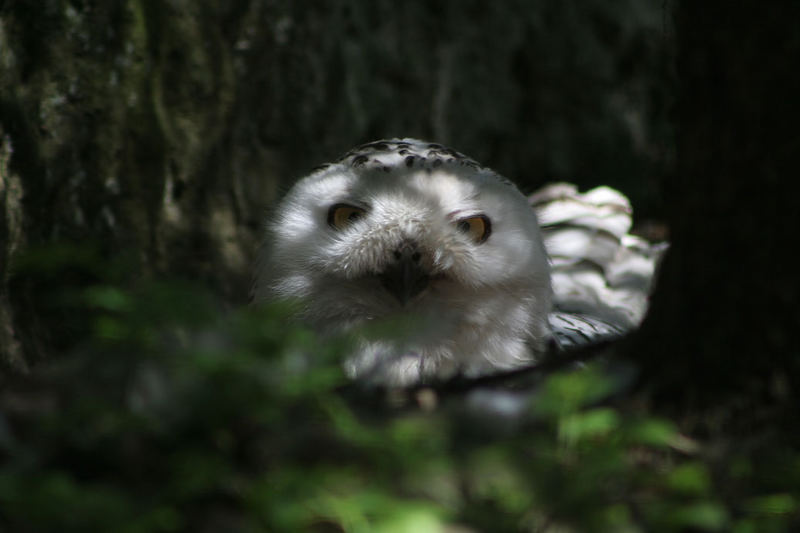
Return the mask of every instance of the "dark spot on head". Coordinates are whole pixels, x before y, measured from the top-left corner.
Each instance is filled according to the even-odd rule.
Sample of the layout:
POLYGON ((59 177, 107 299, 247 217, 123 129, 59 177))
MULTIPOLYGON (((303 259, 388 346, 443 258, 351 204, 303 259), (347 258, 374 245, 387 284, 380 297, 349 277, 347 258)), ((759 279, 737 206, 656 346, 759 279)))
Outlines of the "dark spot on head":
POLYGON ((440 150, 444 148, 441 144, 433 143, 427 145, 427 147, 430 149, 440 150))
POLYGON ((388 143, 381 141, 376 141, 359 146, 356 150, 361 150, 372 149, 378 151, 383 151, 389 149, 388 143))
POLYGON ((383 166, 382 169, 383 171, 388 173, 389 171, 390 173, 391 169, 389 166, 383 166))
POLYGON ((408 150, 406 149, 401 149, 397 152, 401 155, 405 155, 408 154, 408 150))
POLYGON ((442 159, 438 158, 436 158, 433 163, 433 167, 440 167, 443 163, 442 159))
POLYGON ((405 158, 405 163, 407 167, 411 167, 413 165, 416 158, 416 156, 410 155, 405 158))
POLYGON ((363 165, 370 160, 369 159, 368 157, 362 154, 355 157, 351 162, 352 166, 359 166, 363 165))

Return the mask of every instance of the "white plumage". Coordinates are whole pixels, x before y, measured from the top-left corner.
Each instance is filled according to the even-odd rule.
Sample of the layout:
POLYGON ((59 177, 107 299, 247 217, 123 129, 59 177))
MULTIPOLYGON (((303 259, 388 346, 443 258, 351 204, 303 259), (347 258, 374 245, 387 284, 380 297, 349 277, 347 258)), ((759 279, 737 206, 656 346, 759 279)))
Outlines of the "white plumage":
MULTIPOLYGON (((545 352, 555 326, 557 343, 565 346, 569 333, 559 332, 569 315, 552 315, 551 269, 536 214, 525 197, 511 182, 459 153, 437 144, 405 139, 370 143, 354 149, 335 163, 322 167, 298 182, 281 202, 271 219, 255 273, 254 301, 284 299, 297 303, 299 317, 324 335, 354 334, 356 347, 344 363, 349 376, 377 383, 404 385, 462 375, 473 376, 532 363, 545 352)), ((601 230, 622 238, 630 224, 630 213, 627 224, 607 219, 608 227, 601 230)), ((617 334, 631 324, 612 322, 609 327, 617 334)), ((552 197, 564 200, 569 195, 552 193, 552 197)), ((608 320, 602 312, 598 324, 608 320)), ((549 221, 550 210, 541 212, 549 221)))

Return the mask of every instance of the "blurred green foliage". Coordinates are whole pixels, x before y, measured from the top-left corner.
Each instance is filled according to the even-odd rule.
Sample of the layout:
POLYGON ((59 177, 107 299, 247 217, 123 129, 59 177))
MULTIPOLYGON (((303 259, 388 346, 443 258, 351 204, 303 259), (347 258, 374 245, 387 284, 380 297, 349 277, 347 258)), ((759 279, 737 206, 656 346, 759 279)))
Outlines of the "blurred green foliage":
MULTIPOLYGON (((338 531, 433 532, 437 531, 550 532, 593 531, 694 531, 781 532, 797 525, 800 490, 800 454, 785 447, 715 450, 712 442, 694 441, 681 434, 676 423, 631 406, 612 367, 597 363, 551 375, 524 393, 525 405, 506 428, 488 421, 470 401, 476 391, 454 392, 444 388, 388 393, 347 383, 339 364, 348 342, 322 340, 286 319, 287 310, 278 306, 225 312, 207 289, 183 282, 142 282, 129 290, 99 276, 95 283, 57 299, 63 311, 86 319, 85 337, 78 347, 24 378, 5 382, 0 400, 0 530, 27 532, 56 531, 338 531), (420 394, 437 394, 435 408, 417 401, 420 394)), ((54 273, 67 267, 64 256, 87 257, 59 248, 50 258, 43 250, 30 257, 24 268, 54 273)), ((485 388, 483 407, 508 390, 485 388)))

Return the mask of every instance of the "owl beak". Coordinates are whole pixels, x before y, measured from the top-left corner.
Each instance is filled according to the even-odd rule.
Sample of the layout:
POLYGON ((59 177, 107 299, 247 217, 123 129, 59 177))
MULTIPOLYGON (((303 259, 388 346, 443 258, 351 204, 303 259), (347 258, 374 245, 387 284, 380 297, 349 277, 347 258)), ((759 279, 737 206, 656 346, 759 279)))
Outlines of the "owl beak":
POLYGON ((420 293, 427 287, 430 277, 428 271, 420 265, 421 256, 415 245, 405 244, 393 252, 394 261, 390 264, 379 277, 384 288, 391 294, 404 306, 414 297, 420 293))

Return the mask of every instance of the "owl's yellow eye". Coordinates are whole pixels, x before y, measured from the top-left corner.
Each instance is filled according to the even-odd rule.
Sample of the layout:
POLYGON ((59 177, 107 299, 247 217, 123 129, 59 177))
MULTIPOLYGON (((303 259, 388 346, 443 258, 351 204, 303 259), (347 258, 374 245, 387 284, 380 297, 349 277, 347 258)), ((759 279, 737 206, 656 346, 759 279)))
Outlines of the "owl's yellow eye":
POLYGON ((468 235, 479 244, 485 242, 491 234, 491 223, 488 217, 484 215, 479 215, 459 220, 456 225, 458 230, 468 235))
POLYGON ((329 210, 327 220, 329 225, 337 229, 342 229, 353 222, 361 218, 365 215, 366 211, 362 208, 346 204, 334 204, 329 210))

